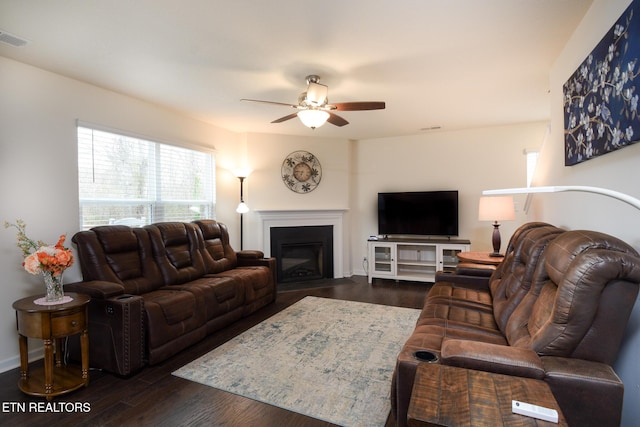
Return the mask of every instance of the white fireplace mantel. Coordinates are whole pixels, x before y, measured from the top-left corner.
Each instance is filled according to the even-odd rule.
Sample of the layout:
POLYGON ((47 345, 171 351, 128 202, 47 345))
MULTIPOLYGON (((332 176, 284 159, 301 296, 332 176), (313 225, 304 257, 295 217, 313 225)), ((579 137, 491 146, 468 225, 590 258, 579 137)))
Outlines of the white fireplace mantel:
POLYGON ((260 244, 266 256, 271 256, 271 248, 270 229, 273 227, 284 227, 307 226, 333 225, 333 238, 334 278, 340 278, 344 277, 344 265, 343 258, 344 254, 343 229, 343 218, 346 210, 256 210, 260 218, 261 226, 260 244))

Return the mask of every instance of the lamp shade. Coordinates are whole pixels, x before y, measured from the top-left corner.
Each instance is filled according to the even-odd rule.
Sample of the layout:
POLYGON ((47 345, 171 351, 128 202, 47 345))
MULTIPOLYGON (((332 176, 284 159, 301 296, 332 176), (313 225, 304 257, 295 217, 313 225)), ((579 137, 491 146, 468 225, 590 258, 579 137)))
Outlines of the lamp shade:
POLYGON ((322 126, 327 120, 330 116, 328 112, 322 110, 310 109, 302 110, 297 113, 297 115, 304 125, 312 129, 322 126))
POLYGON ((237 208, 236 207, 236 212, 241 214, 248 213, 250 209, 249 209, 248 205, 244 202, 240 202, 237 208))
POLYGON ((232 172, 236 178, 246 178, 251 174, 252 170, 248 168, 236 168, 238 169, 233 169, 232 172))
POLYGON ((515 211, 513 197, 511 196, 484 196, 480 198, 479 207, 479 214, 478 219, 481 221, 500 221, 515 220, 515 211))

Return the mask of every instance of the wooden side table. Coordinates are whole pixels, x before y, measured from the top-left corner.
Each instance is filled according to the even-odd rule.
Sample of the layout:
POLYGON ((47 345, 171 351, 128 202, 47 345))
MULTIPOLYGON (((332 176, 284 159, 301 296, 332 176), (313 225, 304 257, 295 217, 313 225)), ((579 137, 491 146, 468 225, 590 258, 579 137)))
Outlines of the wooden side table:
POLYGON ((460 426, 567 426, 566 421, 549 387, 544 381, 527 378, 497 374, 448 366, 435 363, 420 363, 417 370, 408 413, 408 423, 409 427, 460 426), (552 423, 517 414, 512 413, 512 399, 534 404, 558 410, 559 424, 552 423))
POLYGON ((490 265, 496 266, 500 264, 504 259, 504 257, 491 257, 489 252, 472 251, 470 252, 461 252, 457 254, 458 259, 459 257, 460 262, 490 265))
POLYGON ((73 299, 69 302, 53 305, 38 305, 33 302, 41 296, 23 298, 13 303, 13 307, 16 311, 17 327, 19 336, 20 358, 20 379, 18 385, 21 391, 30 395, 46 397, 50 401, 53 397, 72 391, 89 384, 88 314, 88 303, 91 297, 81 294, 65 293, 73 299), (62 338, 81 333, 81 367, 63 364, 62 359, 62 338), (35 338, 44 340, 44 366, 29 372, 28 361, 28 338, 35 338))

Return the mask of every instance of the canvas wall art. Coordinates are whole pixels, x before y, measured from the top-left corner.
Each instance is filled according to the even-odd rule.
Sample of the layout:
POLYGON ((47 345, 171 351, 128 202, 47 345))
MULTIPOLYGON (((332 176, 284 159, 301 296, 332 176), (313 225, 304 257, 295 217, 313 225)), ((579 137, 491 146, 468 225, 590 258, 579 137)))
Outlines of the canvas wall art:
POLYGON ((628 8, 575 72, 563 86, 565 165, 571 166, 635 143, 640 140, 640 116, 638 112, 639 91, 637 87, 640 64, 640 12, 639 8, 640 0, 634 0, 628 8))

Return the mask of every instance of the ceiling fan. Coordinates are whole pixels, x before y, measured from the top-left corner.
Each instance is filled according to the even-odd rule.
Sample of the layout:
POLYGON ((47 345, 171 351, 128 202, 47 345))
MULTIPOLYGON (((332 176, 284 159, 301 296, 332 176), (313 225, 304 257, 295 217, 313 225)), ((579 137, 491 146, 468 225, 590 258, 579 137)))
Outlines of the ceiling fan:
POLYGON ((353 111, 376 110, 385 108, 385 102, 349 102, 328 104, 328 86, 319 83, 320 77, 316 75, 310 75, 305 78, 308 85, 307 90, 299 95, 298 104, 290 104, 278 102, 249 99, 240 99, 243 101, 263 103, 291 107, 297 109, 298 111, 275 120, 270 123, 280 123, 296 117, 300 118, 304 125, 312 129, 322 126, 327 121, 336 126, 343 126, 350 123, 342 117, 337 115, 332 111, 353 111))

